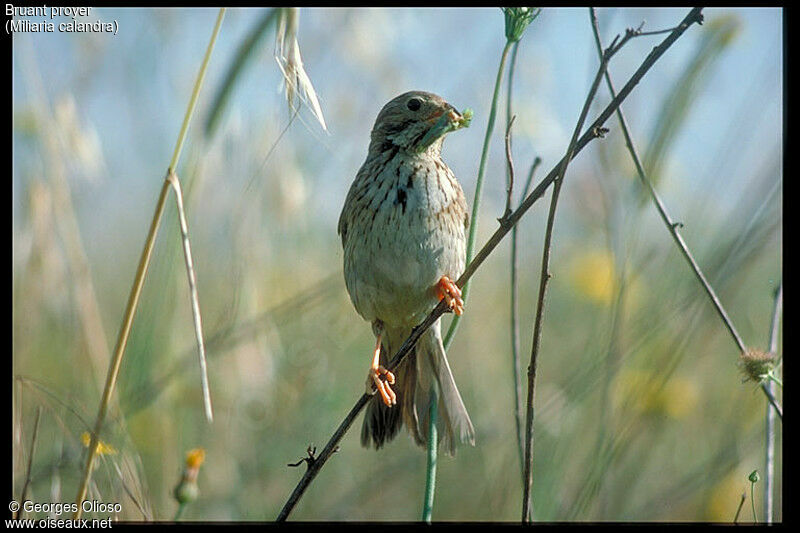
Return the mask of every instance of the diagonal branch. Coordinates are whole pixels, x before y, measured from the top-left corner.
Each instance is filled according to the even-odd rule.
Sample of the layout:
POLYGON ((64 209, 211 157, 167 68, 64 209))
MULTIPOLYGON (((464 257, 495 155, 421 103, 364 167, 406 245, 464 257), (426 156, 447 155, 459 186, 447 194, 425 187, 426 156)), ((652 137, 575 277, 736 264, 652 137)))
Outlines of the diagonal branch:
MULTIPOLYGON (((656 207, 665 225, 695 274, 741 352, 745 352, 747 348, 720 300, 703 273, 701 269, 678 230, 682 225, 671 217, 657 192, 647 177, 633 142, 622 109, 618 108, 616 112, 625 141, 634 163, 640 180, 651 196, 656 207)), ((598 53, 602 50, 602 44, 600 39, 597 18, 593 8, 591 8, 592 18, 592 26, 598 53)), ((775 400, 767 385, 762 383, 761 388, 782 420, 782 410, 775 400)), ((609 74, 605 72, 605 78, 610 94, 615 98, 615 90, 609 74)))
MULTIPOLYGON (((496 231, 468 265, 456 284, 461 288, 471 278, 480 266, 531 207, 544 193, 557 177, 564 162, 575 157, 588 144, 599 136, 602 126, 614 112, 654 64, 685 31, 691 24, 702 21, 701 8, 694 8, 661 44, 657 46, 651 51, 620 92, 608 105, 577 141, 571 154, 565 155, 514 212, 504 219, 496 231)), ((336 430, 323 450, 298 483, 278 516, 276 521, 285 521, 305 491, 329 458, 331 454, 371 396, 363 394, 336 430)), ((422 323, 414 329, 387 366, 388 370, 394 370, 411 350, 423 333, 439 319, 449 307, 443 299, 431 312, 422 323)))

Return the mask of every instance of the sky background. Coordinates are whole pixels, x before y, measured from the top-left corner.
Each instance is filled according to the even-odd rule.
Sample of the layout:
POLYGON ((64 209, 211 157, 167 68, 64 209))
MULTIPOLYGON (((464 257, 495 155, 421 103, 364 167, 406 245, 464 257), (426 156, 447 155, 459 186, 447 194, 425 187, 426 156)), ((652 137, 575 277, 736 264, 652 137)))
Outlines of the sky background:
MULTIPOLYGON (((299 41, 305 66, 319 97, 330 131, 325 134, 309 113, 289 131, 288 142, 302 144, 313 161, 313 175, 303 177, 322 193, 310 195, 312 210, 333 218, 365 153, 370 127, 384 102, 412 88, 437 92, 458 108, 472 107, 476 115, 471 130, 449 138, 445 154, 468 192, 474 190, 475 161, 461 154, 479 154, 503 38, 503 15, 498 9, 469 9, 303 9, 300 16, 299 41)), ((100 203, 117 213, 120 207, 137 211, 151 203, 164 165, 171 154, 191 87, 215 19, 214 9, 94 9, 90 19, 119 21, 119 34, 31 34, 14 36, 13 95, 16 110, 30 102, 25 76, 31 53, 49 101, 73 92, 78 117, 97 137, 106 172, 85 194, 108 200, 100 203)), ((715 174, 725 174, 726 189, 740 188, 781 138, 782 76, 781 9, 706 9, 706 24, 720 17, 736 17, 738 34, 720 59, 694 105, 669 157, 681 169, 670 183, 691 190, 716 185, 715 174), (734 146, 742 158, 734 165, 709 158, 743 125, 734 146)), ((598 63, 586 11, 576 9, 545 9, 520 44, 515 84, 516 148, 520 164, 539 154, 547 164, 563 153, 598 63)), ((260 58, 245 72, 223 121, 252 137, 282 130, 290 116, 282 102, 280 75, 273 57, 274 41, 269 37, 262 42, 260 58)), ((685 35, 644 79, 624 105, 635 137, 646 139, 659 115, 651 110, 660 102, 697 46, 701 33, 697 31, 685 35)), ((204 111, 241 40, 255 21, 257 10, 228 10, 212 59, 192 135, 197 135, 204 111)), ((644 31, 668 28, 684 16, 684 9, 599 9, 598 14, 605 45, 616 34, 645 22, 644 31)), ((613 59, 609 70, 619 87, 663 35, 635 39, 613 59)), ((499 200, 503 181, 491 174, 487 180, 487 196, 499 200)), ((113 217, 101 207, 86 214, 113 223, 113 217)), ((491 156, 502 157, 502 137, 497 134, 491 156)), ((31 156, 18 144, 13 154, 21 163, 31 156)), ((108 226, 86 220, 87 230, 108 226)), ((607 101, 606 87, 600 87, 600 100, 607 101)), ((15 164, 15 186, 20 178, 15 164)))

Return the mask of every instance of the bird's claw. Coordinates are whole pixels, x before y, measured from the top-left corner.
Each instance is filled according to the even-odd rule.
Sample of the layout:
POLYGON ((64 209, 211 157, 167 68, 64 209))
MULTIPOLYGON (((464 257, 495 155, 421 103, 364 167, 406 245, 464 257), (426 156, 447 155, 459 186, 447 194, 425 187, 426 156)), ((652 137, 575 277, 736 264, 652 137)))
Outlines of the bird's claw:
POLYGON ((389 407, 395 405, 397 401, 396 393, 391 389, 390 385, 395 383, 395 377, 393 373, 381 365, 370 369, 366 384, 367 394, 372 395, 376 392, 380 392, 383 402, 389 407))
POLYGON ((461 296, 463 291, 451 280, 447 276, 443 276, 439 281, 436 287, 439 299, 444 299, 452 311, 457 315, 463 314, 464 306, 464 302, 461 296))

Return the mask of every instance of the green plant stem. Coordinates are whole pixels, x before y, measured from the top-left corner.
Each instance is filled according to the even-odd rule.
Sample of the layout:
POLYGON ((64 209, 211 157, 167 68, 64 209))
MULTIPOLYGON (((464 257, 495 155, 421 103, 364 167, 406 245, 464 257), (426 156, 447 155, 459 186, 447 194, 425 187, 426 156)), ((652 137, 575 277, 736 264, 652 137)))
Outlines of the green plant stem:
POLYGON ((431 399, 429 407, 429 420, 430 418, 427 448, 426 484, 423 505, 422 521, 431 524, 435 489, 437 458, 438 438, 436 420, 438 408, 438 400, 436 388, 432 386, 431 393, 431 399))
POLYGON ((511 52, 511 57, 509 63, 509 70, 507 84, 506 109, 506 138, 508 161, 506 172, 507 201, 503 216, 507 216, 511 211, 511 200, 512 196, 514 175, 513 170, 513 162, 511 158, 511 140, 510 132, 511 126, 515 118, 512 112, 512 107, 513 101, 512 96, 513 80, 519 43, 518 41, 513 44, 511 52))
MULTIPOLYGON (((765 476, 764 481, 765 485, 763 503, 765 514, 765 520, 768 524, 773 522, 773 508, 775 477, 775 453, 776 429, 775 418, 776 414, 769 402, 766 407, 765 420, 766 424, 765 431, 766 444, 765 449, 765 476)), ((780 314, 782 307, 782 282, 775 292, 775 302, 770 327, 770 331, 768 343, 768 350, 772 353, 777 355, 779 330, 780 314)), ((768 393, 774 392, 774 387, 771 383, 766 384, 768 393)))
POLYGON ((751 481, 750 483, 751 501, 751 506, 753 515, 753 519, 754 523, 758 523, 755 506, 754 493, 754 489, 755 483, 751 481))
POLYGON ((182 515, 186 505, 185 502, 181 502, 178 507, 176 511, 176 513, 173 519, 173 521, 177 522, 180 518, 182 515))
MULTIPOLYGON (((500 63, 498 69, 482 152, 476 184, 469 230, 466 253, 466 264, 472 259, 477 228, 479 208, 490 141, 496 118, 496 111, 506 59, 513 43, 507 40, 502 52, 500 63)), ((438 442, 436 438, 436 426, 438 407, 438 398, 434 393, 430 401, 430 410, 431 414, 429 418, 427 452, 428 461, 426 469, 426 488, 422 519, 429 524, 432 511, 435 485, 436 465, 436 449, 438 442)), ((457 315, 452 320, 443 342, 446 351, 451 344, 461 317, 457 315)), ((462 300, 467 301, 468 283, 462 287, 462 300)))
MULTIPOLYGON (((520 470, 520 474, 524 483, 524 457, 522 392, 520 374, 520 345, 518 315, 517 286, 517 225, 512 229, 511 244, 510 273, 510 325, 515 423, 520 470)), ((508 163, 507 168, 507 199, 504 217, 511 212, 511 203, 513 183, 513 165, 511 157, 511 143, 510 128, 514 119, 512 111, 512 91, 514 74, 519 42, 515 42, 511 54, 507 86, 506 112, 507 152, 508 163)), ((537 158, 532 167, 526 184, 520 198, 524 199, 527 194, 537 162, 541 160, 537 158)))
MULTIPOLYGON (((489 145, 495 122, 497 105, 506 58, 513 43, 508 40, 503 49, 495 83, 492 101, 484 140, 473 202, 466 252, 466 263, 468 264, 472 259, 478 224, 478 216, 486 164, 488 159, 489 145)), ((460 321, 460 316, 456 315, 452 321, 443 342, 445 349, 449 348, 460 321)), ((462 298, 466 303, 469 286, 467 282, 462 288, 462 298)))
MULTIPOLYGON (((478 223, 478 215, 489 146, 496 118, 497 103, 499 96, 506 59, 513 43, 508 40, 503 49, 497 74, 487 127, 485 135, 473 202, 466 252, 466 264, 472 259, 478 223)), ((428 462, 427 467, 425 503, 423 510, 423 520, 429 523, 432 510, 435 484, 436 466, 436 447, 439 440, 435 438, 438 407, 438 398, 433 394, 430 401, 431 415, 429 419, 427 452, 428 462)), ((446 351, 451 344, 461 317, 457 315, 452 320, 443 342, 446 351)), ((467 301, 468 283, 462 287, 462 300, 467 301)))
POLYGON ((767 376, 768 380, 777 384, 778 386, 783 387, 782 381, 771 373, 770 372, 767 376))
POLYGON ((172 187, 168 178, 179 161, 182 148, 212 50, 216 41, 226 8, 221 8, 200 70, 198 74, 192 94, 167 173, 157 203, 129 297, 113 356, 110 364, 97 416, 87 452, 86 462, 76 498, 77 509, 73 515, 74 520, 82 516, 82 503, 85 499, 93 468, 100 435, 117 379, 137 306, 148 268, 169 191, 172 187))

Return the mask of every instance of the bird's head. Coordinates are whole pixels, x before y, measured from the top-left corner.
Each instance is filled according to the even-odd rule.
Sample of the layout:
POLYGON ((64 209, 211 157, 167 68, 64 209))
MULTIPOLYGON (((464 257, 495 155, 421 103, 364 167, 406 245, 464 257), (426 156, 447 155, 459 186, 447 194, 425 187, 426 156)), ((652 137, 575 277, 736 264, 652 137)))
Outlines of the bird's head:
POLYGON ((468 109, 462 114, 438 95, 421 91, 410 91, 395 98, 385 105, 378 115, 371 133, 371 149, 380 152, 391 149, 402 149, 415 153, 421 153, 430 150, 440 151, 444 136, 451 131, 468 126, 473 113, 468 109))

